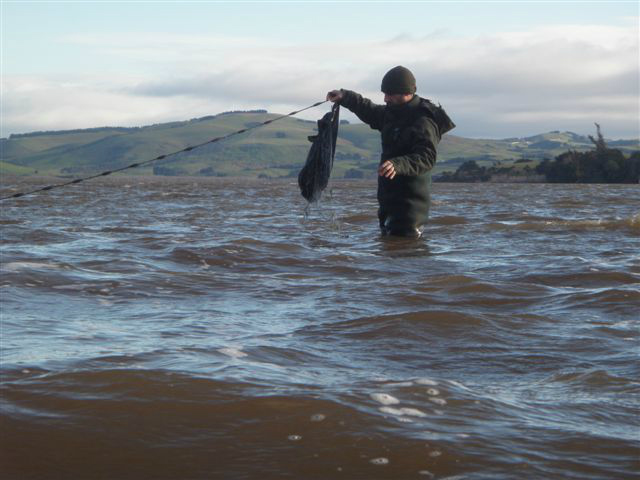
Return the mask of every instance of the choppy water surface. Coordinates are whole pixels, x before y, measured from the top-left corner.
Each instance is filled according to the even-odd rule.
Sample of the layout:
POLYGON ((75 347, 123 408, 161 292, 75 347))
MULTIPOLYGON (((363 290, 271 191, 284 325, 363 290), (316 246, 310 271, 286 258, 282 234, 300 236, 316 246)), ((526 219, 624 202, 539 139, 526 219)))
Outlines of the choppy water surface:
MULTIPOLYGON (((638 479, 640 443, 639 409, 640 193, 639 186, 436 184, 431 222, 421 240, 383 239, 377 232, 375 185, 370 182, 334 182, 333 194, 304 217, 304 201, 291 181, 122 178, 89 183, 2 203, 1 284, 1 460, 5 478, 266 479, 638 479)), ((6 181, 2 193, 34 186, 6 181)))

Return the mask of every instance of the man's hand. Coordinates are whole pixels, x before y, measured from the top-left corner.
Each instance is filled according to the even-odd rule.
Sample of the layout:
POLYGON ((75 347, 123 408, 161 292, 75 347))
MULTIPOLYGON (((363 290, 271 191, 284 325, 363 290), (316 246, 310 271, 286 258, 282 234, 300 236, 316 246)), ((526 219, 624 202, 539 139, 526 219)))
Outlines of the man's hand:
POLYGON ((378 172, 379 176, 385 177, 389 179, 393 179, 396 175, 395 167, 391 161, 387 160, 379 166, 378 172))
POLYGON ((326 100, 333 102, 333 103, 338 102, 343 99, 343 95, 341 90, 333 90, 329 92, 328 91, 326 98, 326 100))

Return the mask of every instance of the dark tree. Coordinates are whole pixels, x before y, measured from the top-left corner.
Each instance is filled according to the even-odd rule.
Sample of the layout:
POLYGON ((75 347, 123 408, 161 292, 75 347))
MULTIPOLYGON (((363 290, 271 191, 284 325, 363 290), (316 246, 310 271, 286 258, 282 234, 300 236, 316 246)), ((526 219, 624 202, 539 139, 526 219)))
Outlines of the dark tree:
POLYGON ((560 155, 552 162, 546 160, 540 163, 536 169, 537 173, 544 174, 548 182, 557 183, 639 183, 639 173, 638 158, 640 154, 636 152, 627 159, 620 150, 608 147, 601 132, 600 125, 596 123, 597 137, 589 136, 596 149, 586 152, 569 151, 560 155))

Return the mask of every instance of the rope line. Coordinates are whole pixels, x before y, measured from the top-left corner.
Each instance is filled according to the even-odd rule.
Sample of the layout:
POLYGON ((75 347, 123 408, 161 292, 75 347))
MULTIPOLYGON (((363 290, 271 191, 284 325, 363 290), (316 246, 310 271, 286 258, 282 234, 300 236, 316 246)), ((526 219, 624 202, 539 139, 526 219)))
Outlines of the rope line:
POLYGON ((120 172, 129 169, 141 167, 177 154, 194 150, 205 145, 225 140, 231 137, 260 127, 288 117, 293 116, 304 111, 321 105, 328 100, 321 101, 309 106, 246 128, 215 138, 199 144, 187 147, 178 151, 161 155, 152 159, 141 162, 134 163, 123 167, 82 178, 78 178, 64 183, 50 185, 29 191, 16 193, 8 196, 0 197, 0 202, 9 199, 18 198, 36 193, 63 187, 74 184, 120 172))

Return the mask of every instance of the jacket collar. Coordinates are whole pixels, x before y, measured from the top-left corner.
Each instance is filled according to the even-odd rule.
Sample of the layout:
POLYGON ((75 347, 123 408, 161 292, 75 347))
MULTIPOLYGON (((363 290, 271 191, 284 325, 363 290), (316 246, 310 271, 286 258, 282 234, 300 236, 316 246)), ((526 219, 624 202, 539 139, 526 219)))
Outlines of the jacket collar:
POLYGON ((394 115, 402 115, 408 113, 416 108, 420 106, 421 100, 418 95, 414 94, 413 98, 409 101, 403 104, 391 106, 387 105, 386 110, 394 115))

